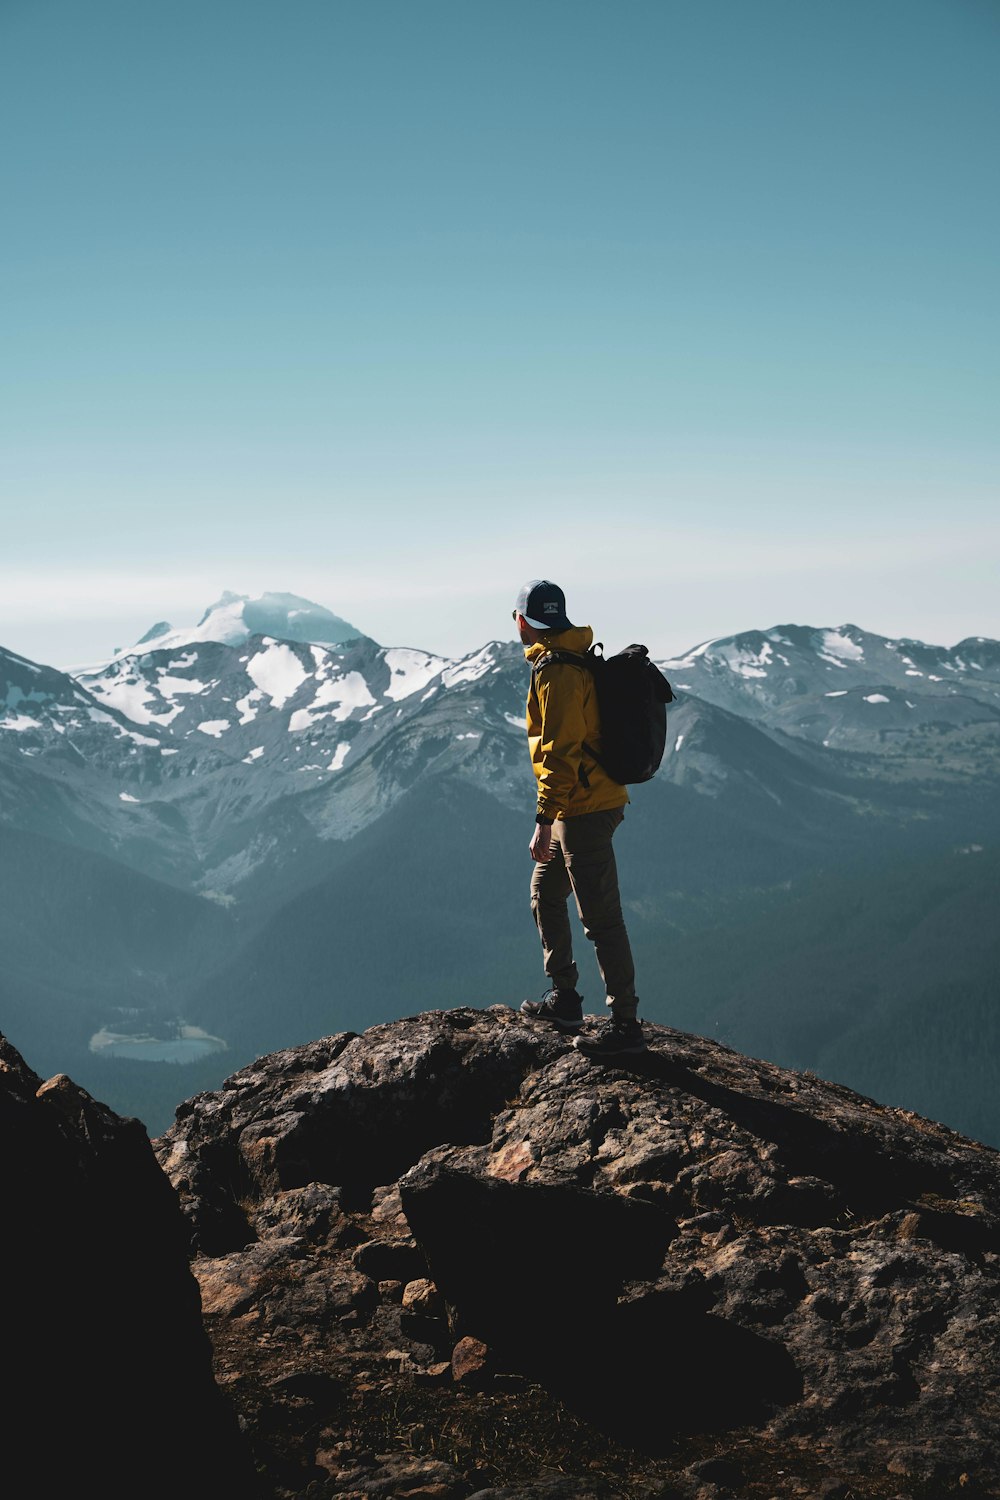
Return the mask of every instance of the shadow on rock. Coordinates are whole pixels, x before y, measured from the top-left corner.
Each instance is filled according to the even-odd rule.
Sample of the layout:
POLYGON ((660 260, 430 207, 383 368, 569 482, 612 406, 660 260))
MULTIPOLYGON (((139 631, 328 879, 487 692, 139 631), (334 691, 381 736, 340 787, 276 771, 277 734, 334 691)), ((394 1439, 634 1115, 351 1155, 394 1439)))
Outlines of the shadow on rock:
POLYGON ((680 1432, 722 1430, 758 1420, 801 1395, 801 1379, 784 1347, 713 1316, 704 1284, 663 1291, 647 1285, 657 1277, 676 1227, 659 1206, 568 1186, 527 1185, 488 1180, 425 1161, 404 1177, 400 1190, 407 1218, 427 1258, 430 1273, 448 1303, 453 1336, 473 1335, 488 1344, 498 1365, 537 1380, 590 1421, 645 1452, 665 1450, 680 1432), (647 1282, 645 1295, 621 1299, 624 1284, 647 1282))
POLYGON ((606 1428, 630 1445, 651 1452, 677 1434, 728 1430, 736 1427, 764 1424, 777 1408, 800 1399, 803 1380, 784 1346, 705 1311, 698 1300, 682 1292, 657 1294, 618 1307, 593 1345, 591 1362, 598 1367, 589 1398, 575 1399, 591 1421, 606 1428))

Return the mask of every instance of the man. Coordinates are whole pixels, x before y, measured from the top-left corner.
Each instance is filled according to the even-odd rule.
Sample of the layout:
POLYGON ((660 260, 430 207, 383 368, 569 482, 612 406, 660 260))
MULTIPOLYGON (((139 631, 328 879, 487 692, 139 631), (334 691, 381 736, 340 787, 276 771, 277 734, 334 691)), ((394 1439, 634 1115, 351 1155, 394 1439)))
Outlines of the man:
POLYGON ((584 662, 553 661, 537 666, 552 651, 583 655, 594 641, 591 627, 573 627, 567 616, 563 590, 549 580, 532 580, 521 588, 513 614, 526 657, 533 668, 527 704, 527 729, 530 759, 538 783, 536 827, 528 849, 535 864, 531 884, 531 906, 542 944, 545 972, 553 985, 539 1001, 524 1001, 521 1012, 574 1035, 574 1046, 588 1057, 607 1058, 644 1051, 646 1045, 638 1019, 632 955, 622 914, 612 839, 629 800, 626 788, 605 774, 592 751, 600 754, 600 719, 593 675, 584 662), (605 984, 610 1017, 594 1035, 585 1035, 567 904, 572 891, 586 936, 594 943, 598 965, 605 984))

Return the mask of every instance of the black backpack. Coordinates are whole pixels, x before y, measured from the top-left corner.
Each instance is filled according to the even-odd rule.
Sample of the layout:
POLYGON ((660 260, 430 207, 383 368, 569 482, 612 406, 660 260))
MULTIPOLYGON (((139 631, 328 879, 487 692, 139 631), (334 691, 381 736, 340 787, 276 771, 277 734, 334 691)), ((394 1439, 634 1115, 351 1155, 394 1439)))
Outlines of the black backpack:
POLYGON ((602 642, 582 654, 559 650, 548 652, 532 664, 536 673, 552 662, 564 662, 588 669, 593 675, 601 721, 601 753, 585 743, 583 748, 611 779, 623 785, 650 780, 661 764, 666 742, 666 704, 675 699, 670 684, 651 660, 645 645, 633 644, 611 657, 604 657, 602 642))

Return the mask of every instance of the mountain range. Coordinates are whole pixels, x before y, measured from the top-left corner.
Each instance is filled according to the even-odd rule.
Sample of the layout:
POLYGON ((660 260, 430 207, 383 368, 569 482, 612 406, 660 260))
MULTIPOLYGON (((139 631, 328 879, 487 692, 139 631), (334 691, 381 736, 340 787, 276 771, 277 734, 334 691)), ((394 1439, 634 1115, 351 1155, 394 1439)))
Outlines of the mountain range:
MULTIPOLYGON (((0 649, 0 933, 7 958, 0 984, 6 1033, 47 1072, 63 1071, 158 1134, 177 1103, 265 1051, 446 1003, 515 1003, 544 986, 525 896, 533 789, 522 730, 527 671, 519 643, 494 640, 455 660, 410 646, 384 647, 320 606, 291 594, 225 595, 190 629, 159 621, 135 646, 65 672, 0 649)), ((995 932, 1000 731, 1000 642, 972 637, 949 649, 842 627, 779 626, 707 642, 660 666, 673 685, 667 753, 656 779, 637 788, 617 844, 644 1014, 791 1066, 811 1068, 989 1139, 1000 1139, 995 1074, 988 1057, 1000 953, 995 932)), ((601 1006, 597 969, 585 953, 584 1003, 601 1006)))

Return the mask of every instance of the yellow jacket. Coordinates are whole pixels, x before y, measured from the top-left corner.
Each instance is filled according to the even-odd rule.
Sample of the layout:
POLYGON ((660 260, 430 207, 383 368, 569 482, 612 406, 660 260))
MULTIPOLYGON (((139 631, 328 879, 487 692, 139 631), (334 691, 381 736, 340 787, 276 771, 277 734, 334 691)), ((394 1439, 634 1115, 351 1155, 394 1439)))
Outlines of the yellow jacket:
MULTIPOLYGON (((600 753, 600 719, 593 676, 587 667, 557 662, 533 673, 527 701, 527 732, 531 762, 538 784, 537 813, 552 820, 621 807, 630 801, 625 787, 611 779, 583 749, 584 742, 600 753)), ((593 642, 593 630, 588 626, 548 632, 543 641, 525 648, 526 659, 532 664, 551 650, 568 651, 583 655, 593 642)))

